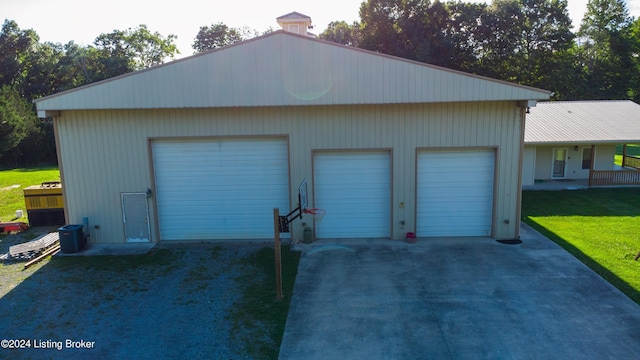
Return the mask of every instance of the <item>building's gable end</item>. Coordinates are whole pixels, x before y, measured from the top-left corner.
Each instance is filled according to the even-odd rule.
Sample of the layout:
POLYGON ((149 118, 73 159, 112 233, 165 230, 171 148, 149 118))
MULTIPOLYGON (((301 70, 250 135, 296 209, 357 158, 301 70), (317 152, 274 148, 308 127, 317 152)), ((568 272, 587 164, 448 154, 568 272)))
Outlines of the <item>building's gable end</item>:
POLYGON ((184 108, 314 105, 417 103, 547 99, 550 93, 543 90, 517 85, 331 43, 279 31, 262 37, 160 66, 36 100, 38 110, 184 108))

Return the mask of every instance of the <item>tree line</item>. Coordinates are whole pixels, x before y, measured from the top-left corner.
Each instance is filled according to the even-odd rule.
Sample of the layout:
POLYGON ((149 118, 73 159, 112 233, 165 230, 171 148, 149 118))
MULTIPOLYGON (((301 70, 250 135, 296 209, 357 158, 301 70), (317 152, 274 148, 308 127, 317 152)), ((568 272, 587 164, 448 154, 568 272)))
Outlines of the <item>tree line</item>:
POLYGON ((554 92, 554 100, 632 99, 640 103, 640 20, 630 17, 624 0, 589 0, 586 12, 577 31, 573 31, 567 8, 567 0, 494 0, 492 4, 419 0, 368 0, 361 5, 359 22, 349 24, 343 21, 333 21, 321 35, 322 39, 485 76, 546 89, 554 92))
POLYGON ((51 119, 38 120, 32 101, 38 98, 162 63, 174 57, 177 52, 174 34, 165 37, 156 32, 151 32, 144 24, 134 29, 118 30, 97 36, 92 46, 82 46, 71 41, 66 44, 40 42, 37 33, 31 29, 21 29, 15 21, 5 20, 0 30, 0 168, 15 167, 57 163, 53 127, 51 119))
MULTIPOLYGON (((554 91, 553 100, 631 99, 640 103, 640 20, 630 16, 624 0, 589 0, 586 12, 577 31, 573 31, 567 8, 567 0, 494 0, 491 5, 450 0, 446 2, 423 0, 365 0, 360 7, 360 21, 349 24, 343 21, 334 21, 319 35, 321 39, 494 78, 554 91)), ((56 163, 55 145, 52 122, 37 118, 32 101, 37 98, 163 63, 172 59, 179 53, 175 43, 176 35, 165 36, 150 30, 145 25, 98 35, 92 45, 82 46, 71 41, 66 44, 42 42, 34 30, 20 28, 15 21, 5 20, 0 30, 0 168, 56 163)), ((220 22, 199 29, 192 45, 195 54, 258 36, 260 32, 246 27, 234 29, 220 22)))
MULTIPOLYGON (((38 119, 32 101, 38 98, 164 63, 175 58, 179 52, 175 43, 177 37, 171 34, 167 36, 152 31, 145 25, 98 35, 91 45, 83 46, 71 41, 65 44, 46 42, 41 42, 37 33, 31 29, 21 29, 15 21, 6 19, 0 29, 0 168, 53 164, 57 163, 53 125, 51 119, 38 119)), ((231 28, 222 23, 201 27, 192 44, 195 53, 209 50, 260 35, 257 31, 246 28, 231 28)))

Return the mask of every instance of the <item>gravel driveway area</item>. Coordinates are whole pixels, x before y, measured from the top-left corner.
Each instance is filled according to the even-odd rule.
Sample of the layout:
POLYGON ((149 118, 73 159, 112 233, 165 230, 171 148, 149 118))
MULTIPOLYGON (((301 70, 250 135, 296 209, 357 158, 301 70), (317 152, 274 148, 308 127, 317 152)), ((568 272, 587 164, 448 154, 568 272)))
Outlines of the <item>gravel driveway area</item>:
MULTIPOLYGON (((243 285, 238 282, 241 277, 256 271, 242 259, 269 245, 261 244, 201 244, 176 248, 156 247, 149 254, 142 256, 56 257, 23 271, 23 263, 0 266, 0 340, 10 340, 11 345, 30 346, 22 349, 6 349, 7 341, 0 350, 0 358, 23 359, 147 359, 248 358, 242 339, 248 331, 234 322, 233 307, 241 299, 243 285)), ((0 241, 0 252, 6 252, 10 244, 0 241)))

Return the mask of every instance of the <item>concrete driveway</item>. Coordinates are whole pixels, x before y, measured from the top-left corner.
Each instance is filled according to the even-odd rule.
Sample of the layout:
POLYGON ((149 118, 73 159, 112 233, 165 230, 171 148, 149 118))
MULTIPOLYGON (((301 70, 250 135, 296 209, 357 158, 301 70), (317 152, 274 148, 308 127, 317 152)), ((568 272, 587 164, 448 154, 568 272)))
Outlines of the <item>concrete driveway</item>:
POLYGON ((561 248, 523 224, 522 244, 502 244, 487 238, 445 239, 420 240, 415 244, 385 240, 369 240, 321 241, 307 246, 302 257, 280 352, 280 359, 576 359, 640 359, 640 307, 561 248))

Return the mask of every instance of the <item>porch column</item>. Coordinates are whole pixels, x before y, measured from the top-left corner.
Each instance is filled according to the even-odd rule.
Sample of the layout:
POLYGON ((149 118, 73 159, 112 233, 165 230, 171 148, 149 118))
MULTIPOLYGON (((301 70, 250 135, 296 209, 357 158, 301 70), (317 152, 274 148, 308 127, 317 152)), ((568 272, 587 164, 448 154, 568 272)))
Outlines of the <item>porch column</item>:
POLYGON ((623 170, 626 165, 626 157, 627 151, 626 153, 627 147, 627 143, 623 144, 622 161, 622 166, 623 170))
POLYGON ((589 175, 588 186, 590 187, 592 186, 593 178, 594 163, 595 157, 595 145, 592 145, 591 148, 591 157, 590 162, 589 175))

